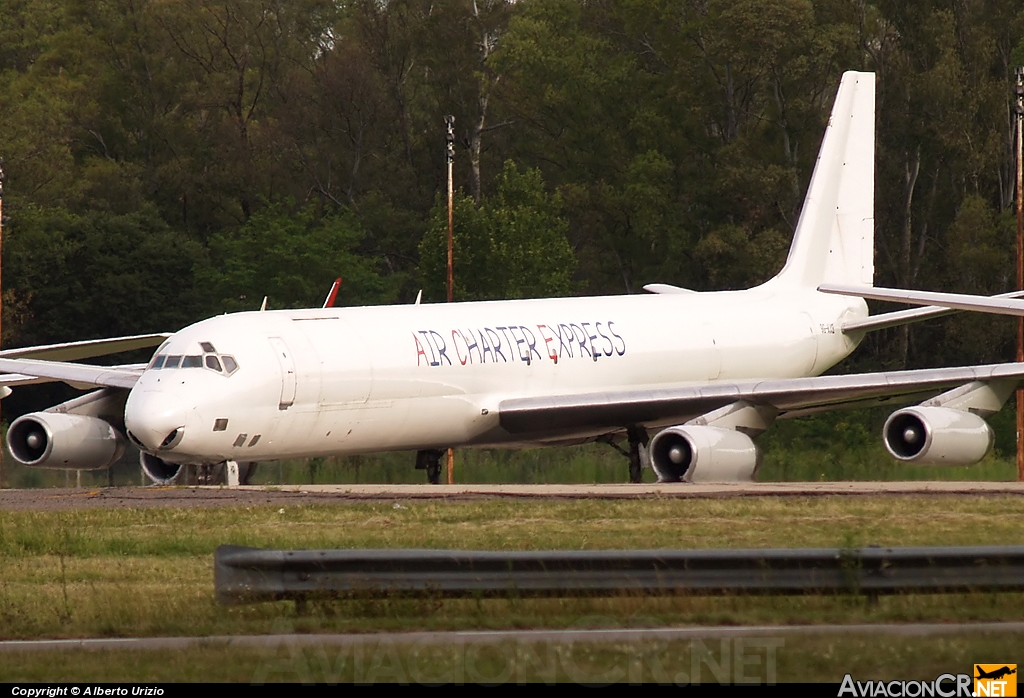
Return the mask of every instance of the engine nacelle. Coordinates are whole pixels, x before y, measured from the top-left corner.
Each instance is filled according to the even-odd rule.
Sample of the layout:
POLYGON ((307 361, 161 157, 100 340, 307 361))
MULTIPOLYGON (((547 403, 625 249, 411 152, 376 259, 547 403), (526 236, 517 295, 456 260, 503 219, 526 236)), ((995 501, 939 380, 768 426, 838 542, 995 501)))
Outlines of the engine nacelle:
POLYGON ((653 466, 661 481, 710 482, 731 482, 752 481, 760 464, 760 454, 752 439, 739 431, 717 427, 693 425, 680 425, 667 428, 657 434, 650 442, 649 450, 653 466))
POLYGON ((167 462, 157 457, 140 451, 140 463, 144 472, 155 484, 162 485, 168 485, 173 483, 181 471, 183 466, 179 464, 167 462))
POLYGON ((895 458, 901 461, 933 465, 969 465, 980 461, 992 446, 995 435, 990 426, 980 417, 969 412, 942 407, 916 406, 895 411, 887 420, 883 428, 883 441, 888 452, 895 458))
POLYGON ((108 468, 124 454, 125 440, 118 430, 102 419, 88 416, 64 413, 39 412, 24 415, 11 423, 7 436, 7 445, 12 456, 20 463, 27 466, 68 469, 91 470, 108 468))

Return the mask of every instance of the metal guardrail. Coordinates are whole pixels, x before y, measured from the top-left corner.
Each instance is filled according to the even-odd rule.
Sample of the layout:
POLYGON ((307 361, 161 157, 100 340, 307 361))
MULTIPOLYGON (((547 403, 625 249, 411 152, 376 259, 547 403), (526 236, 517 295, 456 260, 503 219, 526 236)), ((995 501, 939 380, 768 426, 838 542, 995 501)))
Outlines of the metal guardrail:
POLYGON ((1024 546, 827 549, 573 551, 511 552, 429 550, 269 550, 223 545, 215 552, 215 583, 217 600, 224 604, 278 600, 359 597, 471 597, 588 596, 691 594, 864 594, 869 596, 909 592, 1024 591, 1024 546))

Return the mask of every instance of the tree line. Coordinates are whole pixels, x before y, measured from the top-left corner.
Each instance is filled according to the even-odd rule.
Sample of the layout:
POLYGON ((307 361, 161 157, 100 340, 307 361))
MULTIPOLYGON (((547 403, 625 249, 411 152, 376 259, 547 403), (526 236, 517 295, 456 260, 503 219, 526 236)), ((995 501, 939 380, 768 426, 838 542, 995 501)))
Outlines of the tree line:
MULTIPOLYGON (((273 307, 318 305, 335 277, 344 277, 338 305, 411 302, 421 288, 426 302, 445 299, 445 114, 456 116, 456 299, 634 293, 653 281, 706 290, 747 287, 771 277, 782 266, 842 71, 865 70, 877 73, 876 284, 992 294, 1014 284, 1013 66, 1024 64, 1024 7, 1011 0, 880 0, 183 0, 8 0, 0 6, 0 156, 5 157, 3 345, 11 346, 177 328, 211 314, 258 307, 264 295, 273 307)), ((871 336, 856 360, 859 367, 897 367, 1011 359, 1013 320, 963 315, 871 336)))

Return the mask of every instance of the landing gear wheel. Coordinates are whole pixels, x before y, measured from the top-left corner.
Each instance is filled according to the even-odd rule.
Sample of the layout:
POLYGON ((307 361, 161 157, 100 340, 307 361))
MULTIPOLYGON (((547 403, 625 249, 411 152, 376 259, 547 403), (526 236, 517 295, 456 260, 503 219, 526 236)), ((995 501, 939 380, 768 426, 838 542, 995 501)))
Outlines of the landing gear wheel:
POLYGON ((250 485, 257 468, 257 462, 250 462, 248 463, 239 463, 239 485, 250 485))
POLYGON ((226 465, 223 463, 215 464, 202 464, 197 467, 196 480, 196 484, 201 485, 222 485, 226 483, 226 465))
POLYGON ((440 484, 440 478, 441 468, 440 463, 435 461, 428 466, 427 471, 427 477, 430 484, 440 484))
POLYGON ((632 426, 627 429, 627 434, 629 441, 629 475, 631 483, 638 483, 642 482, 642 471, 643 465, 641 455, 641 445, 645 450, 648 443, 648 436, 646 430, 642 427, 636 426, 632 426))
POLYGON ((422 450, 417 452, 416 465, 416 469, 426 470, 429 484, 439 484, 441 471, 440 459, 445 453, 439 450, 422 450))

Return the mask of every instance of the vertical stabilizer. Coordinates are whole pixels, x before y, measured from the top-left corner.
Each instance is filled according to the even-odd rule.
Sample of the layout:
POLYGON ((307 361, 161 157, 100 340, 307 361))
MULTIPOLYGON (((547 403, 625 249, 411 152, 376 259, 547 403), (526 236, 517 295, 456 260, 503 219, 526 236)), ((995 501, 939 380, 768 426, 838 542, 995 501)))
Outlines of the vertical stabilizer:
POLYGON ((843 75, 803 206, 786 263, 773 283, 794 287, 815 288, 823 282, 873 286, 874 222, 874 153, 875 77, 873 73, 848 72, 843 75))

